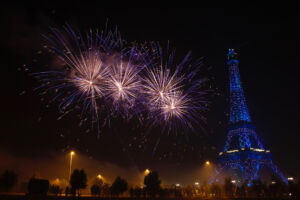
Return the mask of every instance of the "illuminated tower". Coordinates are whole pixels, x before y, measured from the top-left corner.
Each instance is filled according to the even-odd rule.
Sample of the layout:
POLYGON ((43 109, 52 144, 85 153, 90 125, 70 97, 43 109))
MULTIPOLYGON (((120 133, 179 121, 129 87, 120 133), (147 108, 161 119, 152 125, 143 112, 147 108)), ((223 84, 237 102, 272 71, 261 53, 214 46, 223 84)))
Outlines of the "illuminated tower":
POLYGON ((243 179, 250 182, 260 177, 260 172, 262 167, 267 167, 280 177, 285 183, 287 180, 272 161, 270 151, 265 149, 257 135, 249 114, 244 94, 239 74, 237 55, 233 49, 229 49, 227 56, 227 64, 229 68, 230 90, 230 110, 229 129, 226 142, 223 151, 219 153, 218 159, 221 166, 220 171, 229 170, 240 171, 243 179))

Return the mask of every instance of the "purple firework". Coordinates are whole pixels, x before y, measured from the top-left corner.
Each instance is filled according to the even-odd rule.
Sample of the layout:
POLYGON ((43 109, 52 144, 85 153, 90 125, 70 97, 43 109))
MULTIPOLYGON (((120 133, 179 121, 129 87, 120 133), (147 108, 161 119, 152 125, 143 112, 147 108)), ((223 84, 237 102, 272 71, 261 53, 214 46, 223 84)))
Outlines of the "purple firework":
POLYGON ((122 55, 124 50, 123 46, 123 42, 118 31, 104 31, 100 33, 91 31, 83 35, 79 32, 76 32, 68 25, 64 27, 64 32, 55 29, 51 29, 52 34, 44 37, 50 42, 49 50, 53 52, 62 62, 62 66, 55 70, 36 73, 35 75, 42 83, 39 88, 45 89, 47 91, 51 90, 56 93, 54 100, 59 99, 60 103, 60 109, 63 111, 69 110, 81 104, 84 112, 90 110, 92 113, 93 121, 98 121, 99 102, 104 103, 108 92, 108 86, 110 85, 111 71, 111 61, 112 55, 118 53, 118 55, 122 55))
POLYGON ((188 127, 192 129, 206 120, 201 113, 207 109, 206 90, 204 90, 207 80, 199 76, 201 61, 192 62, 189 52, 179 64, 174 63, 175 51, 169 49, 169 44, 165 52, 158 43, 149 43, 137 49, 137 44, 125 45, 118 31, 87 32, 84 36, 80 32, 76 32, 67 24, 63 32, 56 29, 51 29, 52 34, 45 38, 50 42, 49 50, 62 61, 62 65, 51 71, 40 72, 35 74, 41 82, 40 86, 45 92, 54 91, 55 95, 54 99, 60 102, 60 108, 64 115, 74 108, 81 107, 83 114, 90 109, 92 116, 92 122, 96 121, 99 125, 100 113, 107 120, 112 116, 120 116, 127 119, 137 116, 143 124, 145 119, 152 125, 161 125, 165 130, 178 132, 188 127))
POLYGON ((198 78, 198 72, 202 62, 191 62, 190 53, 186 55, 184 59, 178 65, 174 61, 175 50, 169 51, 169 47, 168 45, 165 55, 162 48, 156 43, 150 43, 150 51, 144 50, 150 53, 148 55, 148 66, 143 79, 143 91, 147 107, 150 113, 149 118, 151 125, 162 125, 167 132, 173 131, 178 132, 186 129, 186 127, 193 129, 195 125, 200 124, 205 121, 202 112, 207 110, 207 101, 205 97, 207 93, 204 89, 207 79, 198 78))

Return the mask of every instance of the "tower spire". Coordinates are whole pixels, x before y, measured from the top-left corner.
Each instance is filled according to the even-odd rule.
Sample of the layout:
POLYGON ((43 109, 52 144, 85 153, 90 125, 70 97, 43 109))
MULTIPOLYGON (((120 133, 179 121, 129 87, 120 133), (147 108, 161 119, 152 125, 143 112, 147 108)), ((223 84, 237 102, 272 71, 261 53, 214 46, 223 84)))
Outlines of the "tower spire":
POLYGON ((235 49, 229 49, 229 51, 227 55, 227 60, 228 58, 227 64, 229 68, 230 88, 230 123, 233 124, 243 122, 250 123, 251 121, 246 102, 242 86, 240 79, 238 66, 239 62, 237 59, 237 53, 233 50, 235 49))

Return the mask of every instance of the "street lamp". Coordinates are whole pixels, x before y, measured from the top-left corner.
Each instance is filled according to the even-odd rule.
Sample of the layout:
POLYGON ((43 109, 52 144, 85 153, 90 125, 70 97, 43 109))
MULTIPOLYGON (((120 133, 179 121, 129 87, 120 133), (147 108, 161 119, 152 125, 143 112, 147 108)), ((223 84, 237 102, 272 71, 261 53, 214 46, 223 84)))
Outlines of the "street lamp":
POLYGON ((98 173, 97 178, 100 180, 104 178, 99 174, 98 173))
POLYGON ((205 165, 209 166, 207 165, 210 165, 210 161, 207 161, 206 160, 205 165))
POLYGON ((72 158, 75 153, 76 152, 72 151, 70 153, 70 161, 69 174, 69 182, 71 178, 72 162, 72 158))
POLYGON ((147 176, 151 171, 148 169, 147 168, 144 172, 144 176, 147 176))

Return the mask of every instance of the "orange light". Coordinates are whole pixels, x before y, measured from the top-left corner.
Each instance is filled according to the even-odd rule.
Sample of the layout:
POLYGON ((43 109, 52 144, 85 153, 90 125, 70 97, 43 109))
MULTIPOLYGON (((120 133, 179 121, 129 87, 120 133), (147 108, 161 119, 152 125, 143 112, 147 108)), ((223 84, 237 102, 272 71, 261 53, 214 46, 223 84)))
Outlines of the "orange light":
POLYGON ((210 165, 210 162, 208 161, 205 162, 206 165, 210 165))
POLYGON ((148 169, 147 169, 144 171, 144 175, 147 176, 151 171, 148 169))
POLYGON ((98 179, 102 179, 103 178, 99 173, 97 176, 98 179))

